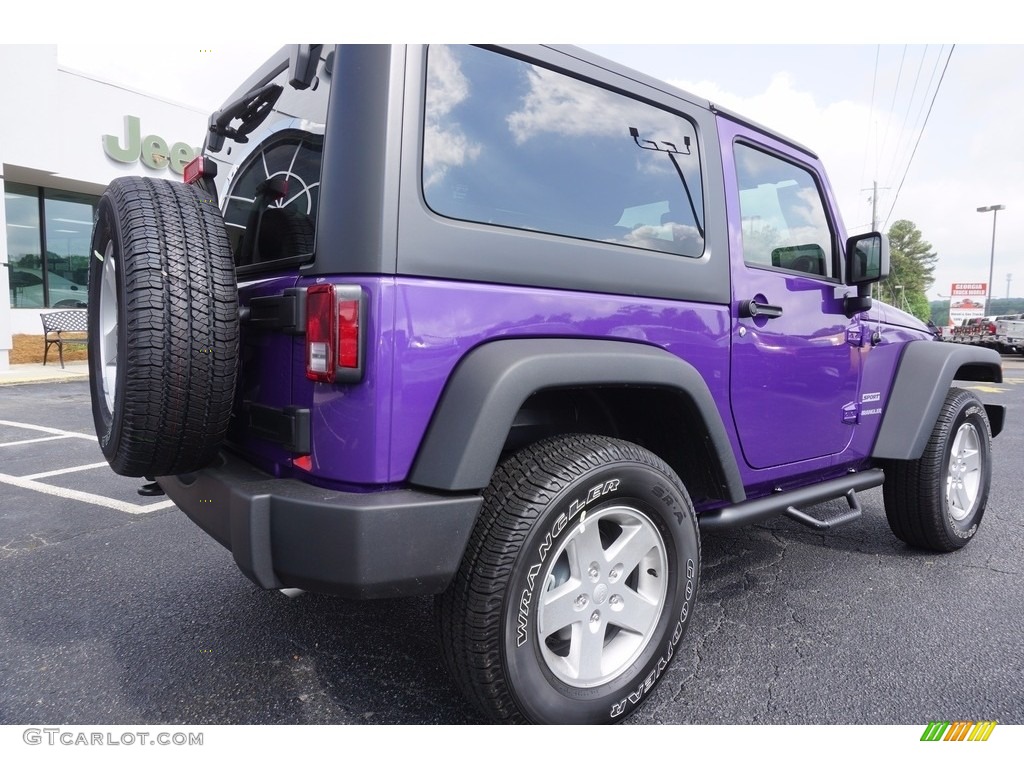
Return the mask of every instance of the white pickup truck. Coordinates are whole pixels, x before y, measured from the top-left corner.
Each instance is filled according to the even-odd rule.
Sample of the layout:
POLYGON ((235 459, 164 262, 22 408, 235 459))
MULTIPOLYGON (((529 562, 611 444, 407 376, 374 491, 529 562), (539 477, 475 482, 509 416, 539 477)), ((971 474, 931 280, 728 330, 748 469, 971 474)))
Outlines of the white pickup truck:
POLYGON ((1014 352, 1024 354, 1024 314, 996 319, 995 341, 997 350, 1004 354, 1014 352))

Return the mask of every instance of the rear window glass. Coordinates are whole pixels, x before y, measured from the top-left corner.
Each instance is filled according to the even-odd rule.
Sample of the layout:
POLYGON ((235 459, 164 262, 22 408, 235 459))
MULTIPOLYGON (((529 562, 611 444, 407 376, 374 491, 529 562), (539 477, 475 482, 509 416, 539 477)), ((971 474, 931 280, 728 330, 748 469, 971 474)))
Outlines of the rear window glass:
POLYGON ((484 49, 467 46, 433 46, 429 49, 422 178, 425 201, 432 210, 446 217, 697 257, 704 253, 704 203, 700 161, 694 125, 688 119, 634 99, 530 63, 484 49))
POLYGON ((320 187, 321 161, 331 74, 322 59, 314 86, 300 91, 288 85, 287 67, 272 80, 284 89, 263 123, 242 142, 227 139, 221 151, 211 154, 218 165, 216 183, 236 266, 240 268, 308 260, 313 255, 320 187))

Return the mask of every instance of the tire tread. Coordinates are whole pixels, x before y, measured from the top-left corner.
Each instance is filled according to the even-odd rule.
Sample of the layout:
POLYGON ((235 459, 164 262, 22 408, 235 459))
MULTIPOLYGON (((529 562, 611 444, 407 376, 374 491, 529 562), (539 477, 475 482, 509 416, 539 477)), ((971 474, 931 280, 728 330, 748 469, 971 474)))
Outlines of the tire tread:
MULTIPOLYGON (((951 535, 947 530, 945 521, 946 507, 945 489, 948 458, 946 454, 954 425, 960 413, 973 404, 981 405, 976 397, 968 391, 955 387, 950 389, 922 455, 918 460, 890 461, 885 464, 886 479, 883 488, 884 505, 890 528, 896 537, 913 547, 940 552, 951 552, 964 546, 968 540, 951 535)), ((986 416, 984 420, 984 440, 990 440, 990 430, 986 416)), ((987 486, 981 490, 980 505, 983 512, 987 494, 987 486)))
MULTIPOLYGON (((115 398, 115 433, 103 449, 115 473, 130 476, 181 474, 210 464, 226 435, 234 399, 239 339, 234 267, 226 233, 219 211, 200 189, 161 179, 127 177, 113 180, 104 197, 111 206, 118 238, 119 278, 123 280, 122 311, 125 338, 124 378, 115 398)), ((99 434, 103 434, 114 415, 107 413, 100 386, 93 378, 93 409, 99 434)), ((92 248, 102 253, 105 244, 97 241, 113 234, 97 230, 92 248)), ((100 297, 90 295, 90 307, 96 307, 100 297)))

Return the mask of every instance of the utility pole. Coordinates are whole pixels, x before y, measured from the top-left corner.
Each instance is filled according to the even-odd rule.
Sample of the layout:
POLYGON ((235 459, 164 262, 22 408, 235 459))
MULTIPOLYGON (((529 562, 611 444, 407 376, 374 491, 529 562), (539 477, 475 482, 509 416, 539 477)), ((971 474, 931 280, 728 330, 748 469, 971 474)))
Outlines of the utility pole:
MULTIPOLYGON (((872 206, 871 225, 871 231, 874 232, 878 231, 877 212, 878 184, 874 179, 871 191, 871 202, 872 206)), ((881 289, 880 284, 871 283, 870 289, 873 296, 877 285, 878 297, 881 298, 881 289)), ((860 191, 868 191, 866 188, 860 191)))
MULTIPOLYGON (((872 204, 871 231, 873 232, 877 231, 877 180, 873 180, 873 184, 871 200, 872 204)), ((870 288, 873 291, 875 283, 871 283, 870 288)), ((882 295, 879 287, 879 297, 882 295)))
POLYGON ((1007 301, 1010 297, 1010 288, 1012 280, 1012 273, 1008 273, 1006 279, 1007 284, 1006 291, 1006 297, 1007 301))
POLYGON ((872 205, 871 230, 872 232, 877 231, 877 192, 878 188, 877 181, 873 181, 872 195, 871 199, 872 205))

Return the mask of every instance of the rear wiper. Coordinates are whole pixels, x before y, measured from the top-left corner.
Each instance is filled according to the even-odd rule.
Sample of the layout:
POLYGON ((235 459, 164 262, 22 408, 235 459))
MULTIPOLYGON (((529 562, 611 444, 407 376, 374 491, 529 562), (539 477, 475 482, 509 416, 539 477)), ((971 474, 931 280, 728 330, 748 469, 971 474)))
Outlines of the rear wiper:
POLYGON ((221 110, 211 116, 207 141, 207 146, 211 152, 218 152, 222 149, 225 137, 239 143, 247 143, 249 134, 261 124, 271 112, 284 89, 280 84, 269 83, 247 93, 221 110), (239 125, 232 127, 231 122, 240 121, 239 125))
POLYGON ((676 157, 677 154, 690 156, 690 139, 687 135, 683 137, 684 149, 680 151, 674 143, 662 140, 663 149, 654 141, 640 138, 638 129, 631 126, 629 132, 635 143, 640 149, 663 152, 669 156, 684 189, 696 227, 701 238, 705 238, 705 232, 695 206, 694 199, 682 169, 676 157))

